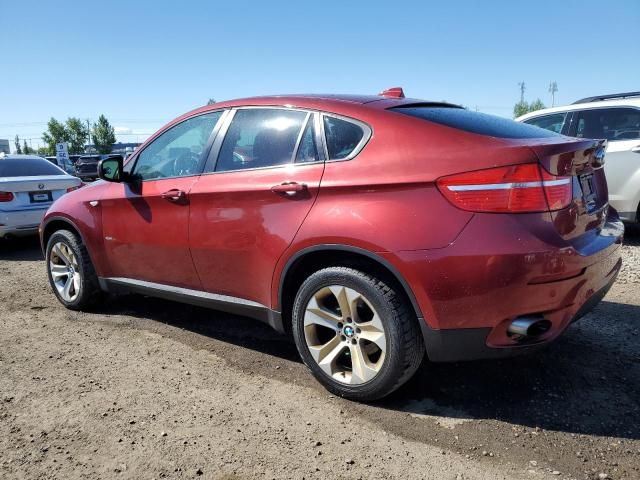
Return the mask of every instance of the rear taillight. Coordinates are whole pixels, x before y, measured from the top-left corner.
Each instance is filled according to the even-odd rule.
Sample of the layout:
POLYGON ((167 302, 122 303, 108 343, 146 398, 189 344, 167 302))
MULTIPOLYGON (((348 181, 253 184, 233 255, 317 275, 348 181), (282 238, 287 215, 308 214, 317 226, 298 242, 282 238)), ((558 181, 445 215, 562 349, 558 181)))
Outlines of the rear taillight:
POLYGON ((459 208, 470 211, 481 212, 511 212, 516 213, 558 210, 566 207, 572 202, 572 177, 562 177, 551 175, 538 165, 532 163, 487 169, 442 177, 437 182, 438 188, 449 201, 459 208))
POLYGON ((79 189, 85 185, 86 184, 82 183, 80 185, 67 188, 66 191, 68 193, 79 189))
POLYGON ((14 199, 14 195, 12 192, 8 192, 0 191, 0 202, 9 202, 13 200, 14 199))

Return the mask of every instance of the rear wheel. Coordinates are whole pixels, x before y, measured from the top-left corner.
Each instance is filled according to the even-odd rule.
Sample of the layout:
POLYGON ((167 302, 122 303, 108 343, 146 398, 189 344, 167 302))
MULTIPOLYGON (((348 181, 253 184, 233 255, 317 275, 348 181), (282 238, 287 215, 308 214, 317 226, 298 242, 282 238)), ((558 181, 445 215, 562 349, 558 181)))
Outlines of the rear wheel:
POLYGON ((292 323, 294 338, 301 357, 317 379, 330 391, 337 395, 359 401, 372 401, 383 397, 394 391, 408 380, 419 366, 424 354, 424 349, 415 315, 403 297, 382 280, 354 269, 343 267, 332 267, 315 272, 301 286, 294 302, 292 323))
POLYGON ((86 248, 79 237, 71 231, 65 230, 59 230, 52 235, 47 243, 46 258, 48 277, 52 288, 59 301, 66 307, 73 310, 81 310, 89 308, 99 302, 102 298, 102 292, 99 286, 98 279, 86 248))

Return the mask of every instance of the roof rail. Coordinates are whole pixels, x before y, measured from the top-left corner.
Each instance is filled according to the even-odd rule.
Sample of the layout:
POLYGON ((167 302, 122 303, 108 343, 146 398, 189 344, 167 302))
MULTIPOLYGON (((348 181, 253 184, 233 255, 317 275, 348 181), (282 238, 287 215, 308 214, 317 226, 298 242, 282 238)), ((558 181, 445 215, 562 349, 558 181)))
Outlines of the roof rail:
POLYGON ((618 99, 636 97, 640 97, 640 91, 635 92, 629 92, 623 93, 602 95, 598 96, 588 97, 573 102, 573 104, 577 104, 588 103, 607 100, 614 99, 618 99))

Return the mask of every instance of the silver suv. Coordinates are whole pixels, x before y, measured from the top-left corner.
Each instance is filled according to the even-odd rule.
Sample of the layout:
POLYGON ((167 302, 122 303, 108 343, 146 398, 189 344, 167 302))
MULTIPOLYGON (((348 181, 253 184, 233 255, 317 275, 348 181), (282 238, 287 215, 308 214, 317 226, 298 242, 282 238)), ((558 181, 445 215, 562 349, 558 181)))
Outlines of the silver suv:
POLYGON ((540 110, 523 115, 515 120, 570 136, 608 140, 605 169, 609 191, 609 203, 618 211, 620 218, 627 222, 640 222, 640 92, 625 93, 599 96, 581 99, 571 105, 540 110))

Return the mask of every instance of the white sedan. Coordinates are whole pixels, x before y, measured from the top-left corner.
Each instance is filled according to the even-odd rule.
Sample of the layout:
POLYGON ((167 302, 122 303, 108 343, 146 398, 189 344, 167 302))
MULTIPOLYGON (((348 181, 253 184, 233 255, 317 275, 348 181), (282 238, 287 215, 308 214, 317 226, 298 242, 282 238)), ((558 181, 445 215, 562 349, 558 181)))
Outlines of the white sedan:
POLYGON ((66 193, 82 187, 82 182, 79 178, 68 175, 65 171, 43 158, 29 155, 4 155, 0 152, 0 238, 11 236, 19 236, 37 233, 39 225, 46 211, 52 203, 66 193))

